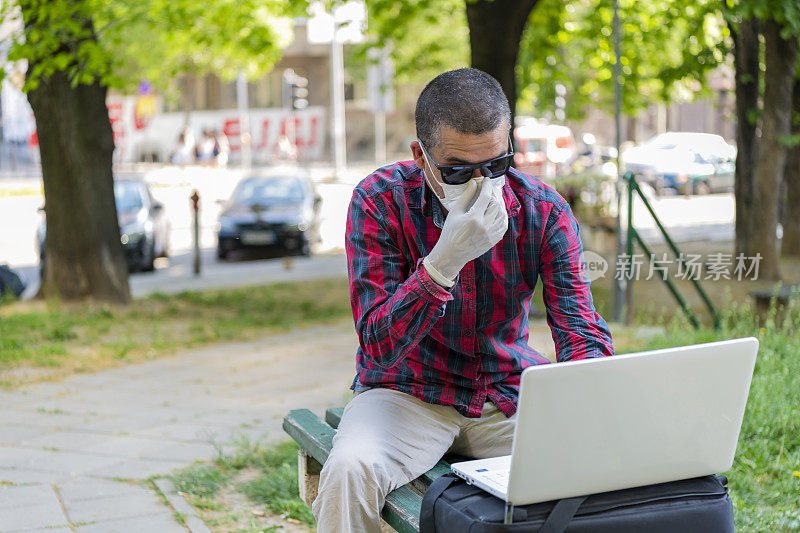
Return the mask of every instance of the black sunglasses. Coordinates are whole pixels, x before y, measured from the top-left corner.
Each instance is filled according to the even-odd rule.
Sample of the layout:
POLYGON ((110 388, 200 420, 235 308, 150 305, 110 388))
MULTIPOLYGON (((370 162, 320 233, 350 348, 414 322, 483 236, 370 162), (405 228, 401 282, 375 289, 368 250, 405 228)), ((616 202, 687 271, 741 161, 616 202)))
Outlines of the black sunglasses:
POLYGON ((504 155, 482 162, 474 164, 442 165, 437 165, 430 156, 422 143, 420 145, 424 153, 440 172, 444 183, 452 185, 457 185, 466 183, 473 177, 475 170, 479 170, 483 176, 491 179, 500 177, 506 173, 512 164, 514 153, 511 139, 509 136, 509 144, 508 153, 504 155))

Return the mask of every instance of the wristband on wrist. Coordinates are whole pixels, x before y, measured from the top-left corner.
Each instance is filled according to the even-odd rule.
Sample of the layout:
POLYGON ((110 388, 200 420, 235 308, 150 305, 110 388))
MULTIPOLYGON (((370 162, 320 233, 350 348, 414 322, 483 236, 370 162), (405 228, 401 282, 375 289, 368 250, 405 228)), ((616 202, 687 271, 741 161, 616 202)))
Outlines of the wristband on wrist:
POLYGON ((455 281, 449 279, 437 270, 430 262, 427 255, 423 260, 423 264, 427 272, 434 282, 448 289, 453 288, 455 281))

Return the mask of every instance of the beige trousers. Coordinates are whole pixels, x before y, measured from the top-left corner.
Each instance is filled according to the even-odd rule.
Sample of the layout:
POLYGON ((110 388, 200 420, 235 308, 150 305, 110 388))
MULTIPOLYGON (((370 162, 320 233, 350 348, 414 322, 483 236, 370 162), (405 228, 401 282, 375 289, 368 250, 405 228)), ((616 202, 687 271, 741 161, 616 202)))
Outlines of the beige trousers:
POLYGON ((447 451, 474 458, 483 458, 510 454, 516 416, 508 418, 492 404, 487 401, 480 419, 466 418, 450 407, 428 404, 408 394, 388 389, 376 388, 358 394, 346 405, 330 455, 321 472, 318 496, 313 503, 312 510, 318 524, 318 532, 369 533, 381 531, 380 511, 389 492, 419 476, 434 466, 447 451))

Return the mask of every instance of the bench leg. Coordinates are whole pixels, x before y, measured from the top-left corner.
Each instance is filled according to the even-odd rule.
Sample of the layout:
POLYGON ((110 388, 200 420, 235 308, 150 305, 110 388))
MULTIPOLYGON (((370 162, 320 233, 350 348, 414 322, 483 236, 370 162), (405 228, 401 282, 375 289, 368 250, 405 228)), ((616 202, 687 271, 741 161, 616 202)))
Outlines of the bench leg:
POLYGON ((316 460, 301 449, 298 449, 298 477, 299 495, 302 500, 310 507, 317 496, 321 470, 322 466, 316 460))

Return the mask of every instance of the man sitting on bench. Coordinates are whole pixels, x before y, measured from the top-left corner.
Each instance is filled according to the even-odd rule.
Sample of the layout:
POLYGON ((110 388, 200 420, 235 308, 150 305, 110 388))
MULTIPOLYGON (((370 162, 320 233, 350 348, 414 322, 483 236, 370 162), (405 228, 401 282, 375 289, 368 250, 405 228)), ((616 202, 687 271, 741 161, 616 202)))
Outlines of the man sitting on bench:
POLYGON ((559 361, 613 355, 612 338, 606 322, 595 310, 589 284, 582 272, 579 227, 568 204, 555 190, 509 166, 513 158, 509 104, 497 80, 476 69, 459 69, 441 74, 429 83, 418 98, 415 115, 417 139, 410 145, 414 161, 400 162, 377 170, 356 187, 349 207, 346 238, 351 299, 359 342, 354 397, 345 408, 330 455, 321 472, 318 496, 312 507, 321 532, 380 532, 380 513, 387 493, 428 471, 447 451, 475 458, 510 455, 520 374, 525 367, 550 361, 528 345, 528 312, 538 276, 541 280, 545 306, 559 361))

